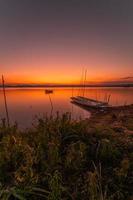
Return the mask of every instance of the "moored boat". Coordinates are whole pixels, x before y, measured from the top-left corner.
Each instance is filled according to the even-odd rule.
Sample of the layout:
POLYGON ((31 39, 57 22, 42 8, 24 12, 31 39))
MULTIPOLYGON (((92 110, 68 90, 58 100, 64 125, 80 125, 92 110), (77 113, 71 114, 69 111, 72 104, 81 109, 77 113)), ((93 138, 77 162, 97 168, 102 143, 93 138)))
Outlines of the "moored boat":
POLYGON ((72 103, 76 103, 80 105, 85 106, 96 108, 106 107, 109 106, 108 102, 104 102, 88 98, 80 96, 75 96, 77 97, 71 97, 72 103))
POLYGON ((53 90, 47 89, 45 90, 45 94, 49 94, 53 93, 53 90))

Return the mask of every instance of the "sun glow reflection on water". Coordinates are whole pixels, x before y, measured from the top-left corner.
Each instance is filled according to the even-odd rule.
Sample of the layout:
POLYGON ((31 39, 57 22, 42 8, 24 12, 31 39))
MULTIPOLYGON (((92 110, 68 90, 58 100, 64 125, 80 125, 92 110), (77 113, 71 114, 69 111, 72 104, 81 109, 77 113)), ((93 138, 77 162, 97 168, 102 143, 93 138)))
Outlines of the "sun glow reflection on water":
MULTIPOLYGON (((11 89, 6 89, 6 92, 9 112, 10 118, 12 123, 16 121, 19 123, 21 127, 28 127, 31 123, 37 114, 37 116, 49 115, 51 112, 51 106, 49 98, 49 95, 45 94, 45 89, 43 88, 13 88, 11 89)), ((53 109, 52 113, 54 116, 58 112, 61 114, 65 112, 71 112, 72 114, 72 118, 75 119, 83 118, 88 118, 90 117, 90 113, 70 103, 70 98, 72 95, 72 89, 70 88, 53 88, 53 94, 50 94, 52 101, 53 105, 53 109)), ((104 100, 104 99, 106 95, 111 95, 110 104, 115 105, 120 105, 129 104, 133 103, 133 88, 86 88, 85 91, 85 96, 95 99, 100 100, 104 100)), ((0 118, 4 118, 5 116, 4 103, 2 90, 0 88, 0 118)), ((74 88, 73 93, 74 96, 77 96, 78 94, 82 95, 82 89, 74 88)))

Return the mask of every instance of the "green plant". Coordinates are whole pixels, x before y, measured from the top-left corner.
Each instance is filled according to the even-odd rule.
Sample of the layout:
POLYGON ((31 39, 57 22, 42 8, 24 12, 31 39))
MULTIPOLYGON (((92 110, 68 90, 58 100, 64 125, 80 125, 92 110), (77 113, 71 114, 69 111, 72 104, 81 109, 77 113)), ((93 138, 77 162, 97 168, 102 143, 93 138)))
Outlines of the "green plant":
POLYGON ((50 176, 49 184, 50 188, 50 193, 48 197, 48 200, 61 200, 62 188, 62 183, 61 183, 62 181, 61 174, 56 170, 53 175, 54 176, 50 176))

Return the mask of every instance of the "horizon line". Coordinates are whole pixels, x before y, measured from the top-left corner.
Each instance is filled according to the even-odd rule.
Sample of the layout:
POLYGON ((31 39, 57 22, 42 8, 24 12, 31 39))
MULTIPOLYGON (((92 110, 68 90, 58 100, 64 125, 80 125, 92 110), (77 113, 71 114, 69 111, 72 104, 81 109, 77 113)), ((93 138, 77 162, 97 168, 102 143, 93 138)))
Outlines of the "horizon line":
MULTIPOLYGON (((83 85, 85 84, 54 84, 50 83, 44 84, 30 83, 26 83, 10 84, 5 84, 5 87, 13 88, 14 87, 46 87, 44 88, 49 87, 133 87, 133 82, 115 83, 117 82, 113 83, 112 82, 110 83, 94 83, 83 85)), ((2 85, 2 84, 0 84, 0 88, 4 87, 2 85)))

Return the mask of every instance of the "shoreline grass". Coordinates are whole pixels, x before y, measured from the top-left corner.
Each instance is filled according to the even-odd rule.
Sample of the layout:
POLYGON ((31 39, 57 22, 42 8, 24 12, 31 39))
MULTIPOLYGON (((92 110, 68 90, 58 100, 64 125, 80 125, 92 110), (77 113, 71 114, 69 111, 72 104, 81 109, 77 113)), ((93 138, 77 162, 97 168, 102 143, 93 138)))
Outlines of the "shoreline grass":
MULTIPOLYGON (((69 112, 60 116, 58 113, 56 117, 49 117, 39 118, 36 124, 31 128, 23 131, 18 129, 16 125, 8 128, 4 120, 1 121, 0 126, 0 199, 5 200, 12 199, 25 200, 40 200, 44 199, 53 200, 123 200, 132 200, 133 170, 133 134, 125 133, 123 128, 112 126, 112 121, 119 121, 119 125, 122 118, 116 120, 114 115, 110 115, 105 121, 105 117, 101 116, 101 119, 94 118, 88 122, 87 120, 72 121, 69 112)), ((132 118, 130 118, 126 124, 127 128, 132 129, 132 118)))

